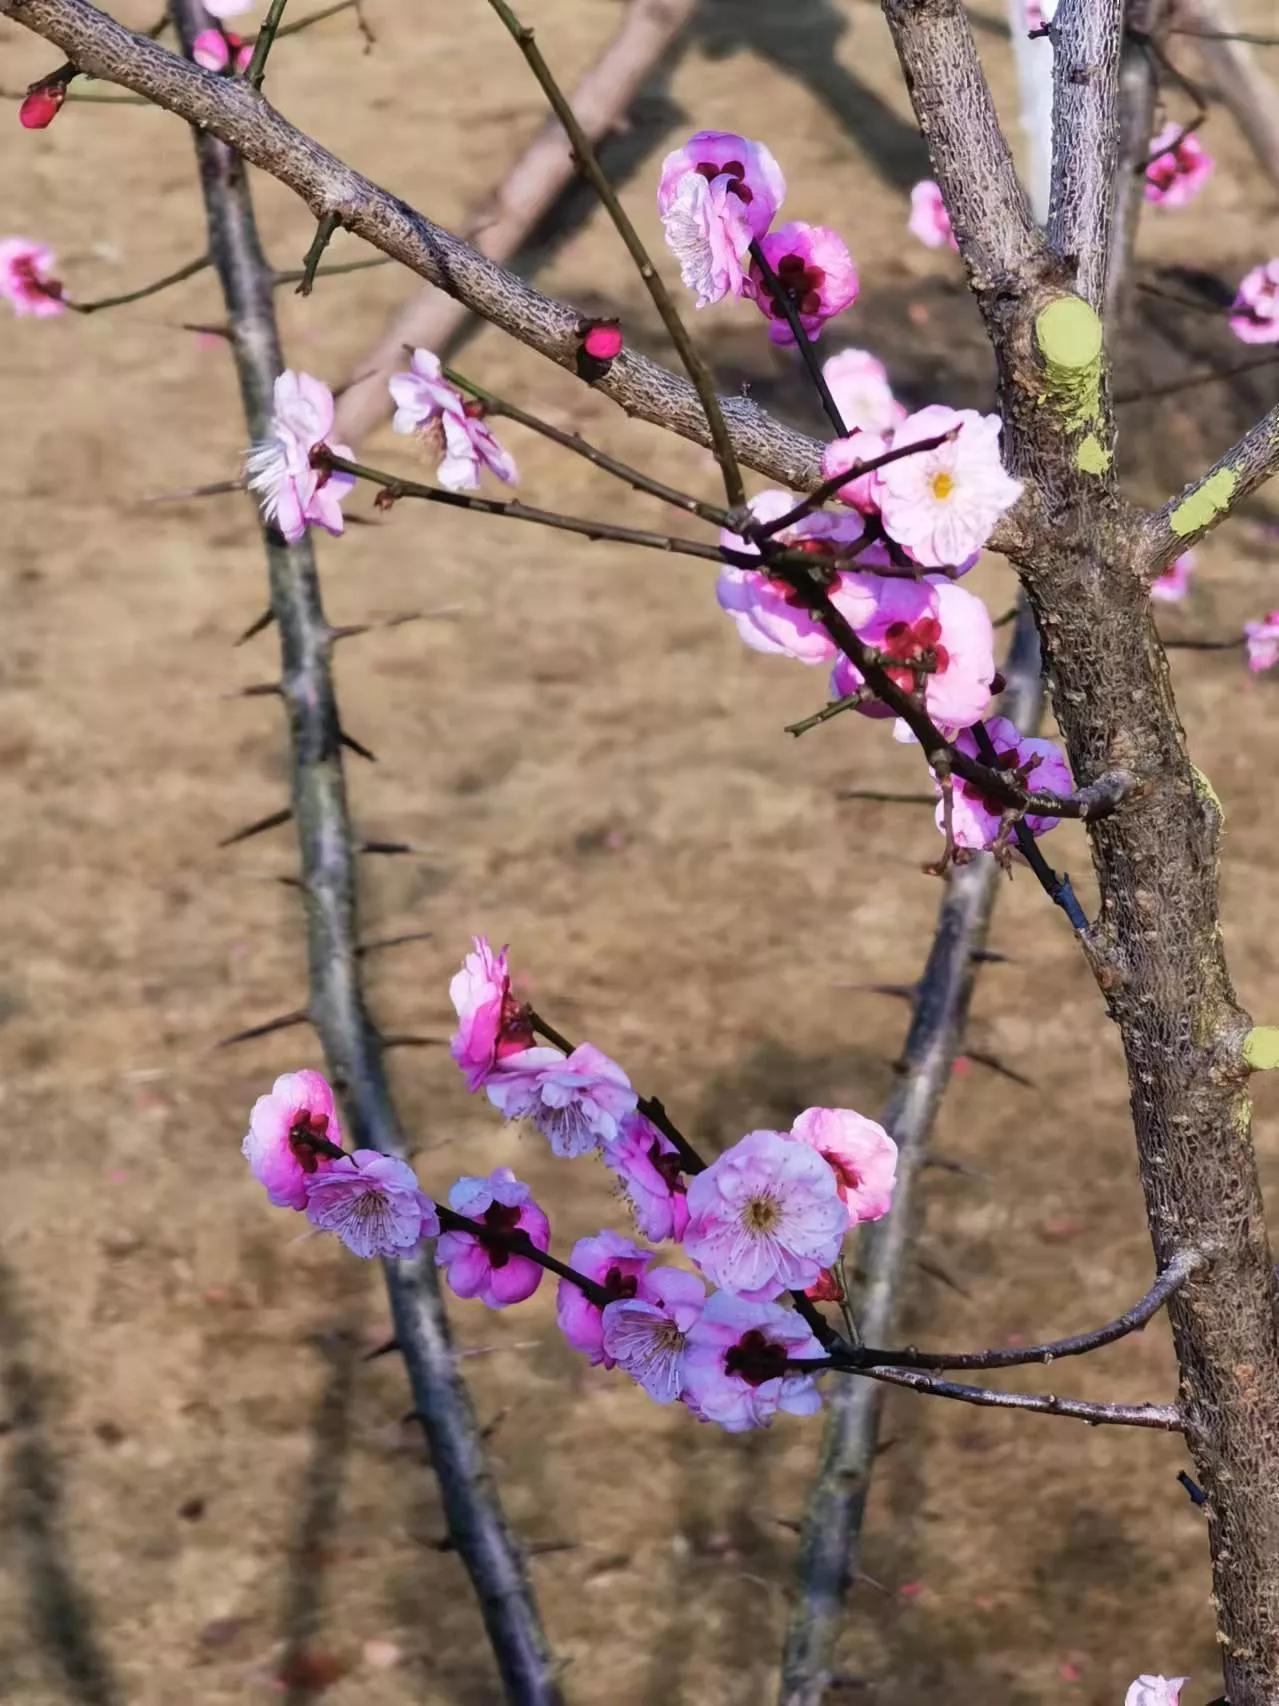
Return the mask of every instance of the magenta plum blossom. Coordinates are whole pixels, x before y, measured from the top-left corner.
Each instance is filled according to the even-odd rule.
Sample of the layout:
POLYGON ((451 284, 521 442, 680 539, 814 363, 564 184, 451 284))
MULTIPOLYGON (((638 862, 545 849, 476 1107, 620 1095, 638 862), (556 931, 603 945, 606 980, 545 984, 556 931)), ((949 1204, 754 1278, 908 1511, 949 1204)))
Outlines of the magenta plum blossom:
POLYGON ((1023 486, 1004 471, 1000 455, 1001 417, 931 404, 909 416, 893 433, 893 449, 950 433, 955 435, 933 449, 903 456, 877 472, 883 527, 891 539, 908 549, 921 566, 936 568, 959 564, 986 544, 998 520, 1020 497, 1023 486))
POLYGON ((1186 551, 1179 556, 1164 572, 1153 580, 1150 590, 1152 599, 1163 602, 1180 602, 1187 596, 1195 566, 1195 557, 1193 551, 1186 551))
POLYGON ((48 127, 57 116, 67 97, 68 81, 54 76, 50 81, 30 89, 20 103, 18 115, 20 125, 26 129, 43 129, 48 127))
POLYGON ((271 1204, 303 1211, 307 1205, 307 1182, 336 1163, 329 1151, 342 1146, 342 1136, 332 1089, 321 1073, 305 1069, 277 1077, 270 1093, 258 1098, 251 1112, 249 1133, 243 1139, 242 1152, 248 1160, 254 1177, 266 1188, 271 1204))
POLYGON ((546 1251, 551 1238, 547 1217, 533 1199, 530 1187, 517 1179, 510 1168, 498 1167, 487 1178, 464 1176, 449 1190, 449 1206, 458 1214, 483 1224, 485 1230, 478 1234, 463 1230, 447 1230, 440 1236, 436 1248, 437 1263, 444 1268, 451 1289, 462 1298, 478 1297, 490 1308, 501 1308, 525 1300, 538 1288, 544 1270, 534 1261, 510 1248, 510 1234, 522 1231, 539 1250, 546 1251))
POLYGON ((1271 610, 1259 620, 1245 623, 1244 630, 1249 670, 1254 673, 1262 673, 1274 667, 1279 660, 1279 610, 1271 610))
POLYGON ((61 283, 52 274, 54 252, 46 246, 22 237, 0 239, 0 293, 18 316, 52 317, 66 312, 61 283))
POLYGON ((688 1222, 687 1187, 676 1146, 642 1115, 635 1112, 622 1120, 619 1138, 603 1148, 604 1164, 614 1173, 631 1208, 638 1231, 651 1241, 682 1240, 688 1222))
POLYGON ((515 463, 484 421, 482 404, 466 399, 444 376, 440 361, 431 351, 419 348, 412 353, 410 370, 393 374, 387 383, 396 407, 392 425, 397 434, 422 436, 444 451, 436 472, 440 485, 451 491, 472 491, 478 488, 484 468, 510 486, 519 479, 515 463))
MULTIPOLYGON (((837 650, 823 626, 803 604, 801 596, 785 581, 755 570, 725 563, 717 581, 717 601, 730 616, 744 642, 755 650, 776 655, 786 655, 811 665, 830 661, 837 650)), ((856 546, 864 531, 858 516, 817 511, 774 536, 781 545, 819 551, 856 546)), ((854 628, 871 618, 875 605, 874 585, 863 575, 845 572, 828 590, 832 601, 854 628)), ((750 509, 760 524, 774 521, 794 508, 799 500, 780 490, 767 490, 748 500, 750 509)), ((757 556, 757 547, 745 538, 722 529, 719 542, 723 549, 757 556)))
POLYGON ((352 454, 346 445, 326 443, 334 422, 334 399, 328 387, 307 373, 285 370, 274 380, 273 409, 268 438, 253 445, 246 458, 248 485, 258 493, 262 514, 291 544, 302 537, 309 523, 316 523, 335 536, 344 531, 340 502, 354 487, 353 476, 312 466, 312 452, 323 446, 346 458, 352 454))
POLYGON ((1230 313, 1230 326, 1235 335, 1245 342, 1259 344, 1279 341, 1279 257, 1252 269, 1242 280, 1230 313))
MULTIPOLYGON (((946 732, 968 727, 987 709, 995 673, 993 628, 987 609, 981 599, 948 581, 885 580, 880 583, 881 590, 873 619, 857 629, 861 639, 884 655, 886 672, 903 691, 914 692, 917 680, 922 681, 925 707, 935 723, 946 732)), ((831 688, 834 698, 852 694, 864 685, 861 673, 847 657, 840 656, 832 673, 831 688)), ((857 708, 868 716, 882 717, 894 714, 885 704, 873 701, 857 708)))
MULTIPOLYGON (((635 1298, 643 1275, 655 1254, 607 1229, 595 1236, 579 1240, 570 1255, 569 1265, 578 1273, 601 1284, 610 1295, 610 1303, 635 1298)), ((592 1302, 574 1282, 561 1278, 557 1292, 556 1313, 559 1326, 572 1347, 586 1356, 592 1365, 614 1366, 615 1360, 606 1349, 603 1340, 603 1306, 592 1302)))
POLYGON ((393 1258, 411 1253, 424 1239, 438 1236, 440 1228, 435 1204, 421 1191, 411 1167, 402 1160, 364 1148, 309 1176, 306 1181, 306 1214, 317 1228, 335 1233, 356 1256, 393 1258))
POLYGON ((449 993, 460 1022, 450 1042, 451 1055, 465 1073, 467 1090, 475 1092, 482 1088, 503 1059, 533 1047, 534 1038, 527 1005, 517 1001, 512 994, 506 948, 495 954, 486 937, 474 937, 474 949, 450 982, 449 993))
POLYGON ((622 1068, 592 1044, 581 1044, 566 1058, 558 1049, 536 1048, 511 1056, 486 1082, 488 1098, 508 1119, 529 1119, 549 1140, 553 1153, 571 1159, 613 1142, 620 1134, 622 1120, 636 1109, 638 1098, 622 1068))
MULTIPOLYGON (((824 448, 821 460, 821 476, 826 480, 883 456, 890 448, 891 436, 855 428, 847 437, 834 440, 824 448)), ((836 490, 835 497, 868 517, 879 513, 879 489, 876 472, 852 478, 836 490)))
POLYGON ((824 1349, 797 1313, 773 1303, 751 1301, 722 1291, 713 1293, 689 1331, 683 1367, 685 1403, 700 1419, 716 1423, 732 1433, 769 1425, 779 1409, 795 1415, 810 1415, 822 1407, 813 1375, 787 1368, 788 1360, 822 1359, 824 1349))
POLYGON ((680 264, 682 282, 695 293, 698 309, 745 291, 750 241, 764 237, 785 195, 785 181, 776 160, 765 146, 732 133, 702 131, 664 159, 656 198, 667 242, 680 264))
MULTIPOLYGON (((1011 775, 1021 770, 1031 788, 1069 794, 1073 785, 1069 766, 1059 747, 1050 740, 1022 736, 1008 719, 995 716, 985 725, 996 752, 995 767, 1011 775)), ((962 849, 992 850, 1003 826, 1004 802, 982 793, 979 785, 957 776, 953 778, 952 819, 955 844, 962 849)), ((1059 818, 1031 814, 1022 820, 1036 837, 1054 828, 1059 818)), ((971 730, 964 730, 956 738, 956 748, 968 756, 984 760, 971 730)), ((939 829, 944 829, 943 804, 939 801, 935 817, 939 829)))
POLYGON ((935 248, 948 245, 953 250, 958 250, 948 211, 939 185, 930 179, 916 183, 911 192, 911 209, 907 224, 908 231, 928 247, 935 248))
POLYGON ((225 72, 231 64, 233 53, 235 70, 245 71, 252 60, 253 46, 232 32, 211 28, 198 33, 192 43, 191 56, 195 63, 210 71, 225 72))
POLYGON ((1189 1679, 1185 1677, 1170 1678, 1160 1675, 1142 1674, 1130 1686, 1125 1697, 1125 1706, 1179 1706, 1182 1688, 1189 1679))
POLYGON ((907 413, 906 408, 895 399, 884 364, 868 351, 849 348, 828 359, 822 366, 823 377, 849 432, 888 433, 907 413))
POLYGON ((769 1299, 788 1289, 808 1287, 837 1259, 849 1223, 832 1168, 816 1152, 778 1132, 763 1130, 749 1133, 688 1182, 689 1223, 684 1238, 685 1251, 713 1285, 756 1299, 769 1299))
POLYGON ((1214 167, 1214 162, 1195 134, 1186 134, 1183 126, 1170 121, 1152 141, 1146 173, 1145 200, 1166 207, 1182 207, 1199 193, 1214 167))
POLYGON ((684 1388, 684 1364, 690 1331, 705 1305, 705 1286, 699 1277, 680 1269, 661 1267, 648 1270, 640 1279, 636 1297, 611 1302, 602 1313, 602 1347, 607 1358, 621 1368, 659 1404, 671 1404, 682 1396, 684 1388))
MULTIPOLYGON (((796 308, 803 330, 811 341, 818 336, 824 323, 854 302, 859 292, 859 276, 845 243, 833 230, 795 221, 778 228, 760 241, 760 247, 777 279, 779 289, 796 308)), ((789 345, 797 341, 780 304, 775 300, 758 264, 751 266, 750 293, 769 321, 769 338, 778 345, 789 345)))
POLYGON ((847 1210, 850 1226, 882 1218, 891 1207, 897 1160, 897 1147, 881 1125, 850 1109, 811 1108, 798 1115, 791 1128, 791 1138, 812 1148, 827 1162, 835 1176, 838 1193, 847 1210))

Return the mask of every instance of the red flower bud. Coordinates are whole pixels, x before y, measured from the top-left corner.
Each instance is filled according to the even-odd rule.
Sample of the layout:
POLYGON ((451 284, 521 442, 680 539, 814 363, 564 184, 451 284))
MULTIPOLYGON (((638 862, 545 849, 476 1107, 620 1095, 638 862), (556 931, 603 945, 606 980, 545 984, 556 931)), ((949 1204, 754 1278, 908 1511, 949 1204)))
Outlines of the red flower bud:
POLYGON ((583 341, 586 353, 598 361, 611 361, 619 354, 623 346, 623 337, 619 326, 615 323, 602 323, 589 328, 583 341))
POLYGON ((28 129, 43 129, 53 122, 66 97, 66 83, 58 81, 32 87, 21 103, 18 116, 21 125, 28 129))

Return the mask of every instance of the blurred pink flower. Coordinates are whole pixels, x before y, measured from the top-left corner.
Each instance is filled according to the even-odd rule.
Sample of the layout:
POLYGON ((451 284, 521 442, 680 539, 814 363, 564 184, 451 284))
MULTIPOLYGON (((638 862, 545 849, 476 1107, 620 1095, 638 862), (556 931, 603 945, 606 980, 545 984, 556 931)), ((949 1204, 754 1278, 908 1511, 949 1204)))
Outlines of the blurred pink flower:
POLYGON ((57 116, 66 99, 69 80, 55 75, 52 79, 29 90, 20 102, 18 116, 20 125, 26 129, 43 129, 48 127, 57 116))
POLYGON ((52 317, 66 312, 61 283, 51 275, 54 259, 53 251, 46 246, 22 237, 0 239, 0 294, 19 316, 52 317))
MULTIPOLYGON (((1030 788, 1068 794, 1073 784, 1069 766, 1059 747, 1050 740, 1022 736, 1008 719, 994 716, 985 725, 996 751, 998 768, 1008 772, 1031 765, 1026 782, 1030 788)), ((953 828, 956 845, 965 849, 990 850, 1001 828, 1004 804, 995 797, 982 795, 978 785, 956 776, 953 780, 953 828)), ((1022 820, 1036 837, 1058 826, 1058 817, 1031 815, 1022 820)), ((963 730, 956 739, 956 748, 971 758, 982 758, 971 730, 963 730)), ((944 829, 943 807, 940 800, 936 812, 937 828, 944 829)), ((935 790, 940 794, 940 786, 934 782, 935 790)))
MULTIPOLYGON (((835 439, 824 447, 820 464, 823 481, 832 478, 839 473, 848 472, 885 454, 891 446, 891 435, 855 429, 847 437, 835 439)), ((871 472, 851 479, 837 489, 835 496, 842 502, 851 506, 866 516, 876 516, 879 512, 879 490, 876 472, 871 472)))
POLYGON ((486 468, 506 484, 514 485, 519 477, 515 463, 485 423, 482 404, 464 399, 460 391, 445 378, 439 358, 430 351, 419 348, 412 353, 409 371, 393 373, 387 384, 397 406, 392 423, 395 433, 421 436, 442 447, 444 453, 436 471, 440 485, 451 491, 471 491, 479 488, 481 471, 486 468))
POLYGON ((444 1268, 450 1288, 461 1298, 479 1297, 489 1308, 501 1308, 524 1300, 536 1290, 544 1273, 542 1267, 528 1257, 511 1250, 507 1234, 521 1230, 539 1250, 546 1251, 551 1238, 547 1217, 533 1199, 530 1187, 517 1179, 509 1168, 499 1167, 486 1178, 465 1175, 449 1190, 449 1206, 459 1215, 484 1224, 485 1232, 478 1234, 463 1230, 447 1230, 439 1238, 436 1248, 437 1263, 444 1268))
POLYGON ((882 1126, 850 1109, 809 1108, 798 1116, 791 1127, 791 1138, 811 1147, 827 1162, 835 1176, 838 1193, 847 1210, 849 1226, 882 1218, 891 1207, 898 1149, 882 1126))
POLYGON ((675 1145, 643 1116, 635 1112, 622 1120, 619 1138, 603 1148, 604 1164, 614 1173, 631 1208, 638 1231, 651 1241, 681 1240, 688 1223, 687 1186, 675 1145))
POLYGON ((659 181, 657 203, 667 242, 679 262, 683 284, 695 292, 699 309, 745 291, 747 253, 752 239, 764 237, 784 197, 786 181, 768 148, 733 133, 702 131, 665 157, 659 181))
POLYGON ((581 1044, 566 1058, 558 1049, 533 1048, 507 1058, 487 1080, 486 1090, 490 1100, 508 1120, 527 1118, 547 1137, 555 1155, 573 1159, 614 1141, 620 1134, 622 1120, 636 1109, 638 1098, 622 1068, 592 1044, 581 1044))
POLYGON ((894 398, 884 364, 868 351, 850 348, 841 351, 822 365, 823 376, 849 432, 887 433, 908 414, 906 408, 894 398))
MULTIPOLYGON (((594 1236, 577 1241, 568 1260, 576 1271, 606 1287, 613 1302, 636 1297, 640 1281, 655 1254, 607 1229, 594 1236)), ((591 1302, 571 1280, 560 1279, 557 1292, 556 1313, 559 1326, 571 1346, 586 1356, 592 1365, 614 1366, 615 1359, 606 1351, 603 1341, 603 1307, 591 1302)))
POLYGON ((248 1160, 254 1177, 266 1188, 272 1205, 300 1210, 306 1209, 308 1180, 335 1166, 335 1159, 324 1154, 317 1145, 341 1147, 343 1141, 332 1089, 320 1072, 305 1069, 277 1077, 270 1093, 257 1099, 251 1113, 250 1128, 242 1143, 242 1152, 248 1160))
POLYGON ((808 1287, 837 1259, 849 1223, 832 1168, 813 1150, 775 1131, 761 1130, 747 1134, 688 1183, 689 1223, 684 1236, 684 1249, 712 1284, 754 1299, 770 1299, 786 1289, 808 1287))
POLYGON ((1245 623, 1244 630, 1249 670, 1254 673, 1261 673, 1274 667, 1279 660, 1279 610, 1271 610, 1259 621, 1245 623))
POLYGON ((1189 1679, 1185 1677, 1170 1678, 1159 1675, 1142 1674, 1131 1684, 1125 1697, 1125 1706, 1179 1706, 1181 1689, 1189 1679))
POLYGON ((985 545, 999 519, 1021 497, 1022 485, 1006 473, 1001 462, 999 442, 1002 423, 999 416, 932 404, 910 415, 893 433, 893 449, 953 432, 954 437, 928 451, 906 456, 885 466, 876 474, 883 525, 890 538, 907 548, 922 566, 936 568, 958 564, 985 545))
POLYGON ((251 9, 253 0, 204 0, 204 8, 211 17, 221 20, 241 14, 251 9))
MULTIPOLYGON (((988 612, 981 599, 948 581, 883 580, 874 619, 858 628, 858 637, 887 657, 886 672, 906 692, 915 690, 915 665, 933 658, 932 672, 923 675, 925 707, 937 726, 948 732, 969 727, 988 706, 995 671, 993 630, 988 612)), ((838 699, 862 687, 863 675, 847 657, 841 655, 832 671, 831 692, 838 699)), ((888 706, 873 700, 858 708, 866 715, 883 718, 894 714, 888 706)))
POLYGON ((1146 173, 1145 200, 1167 207, 1182 206, 1195 198, 1214 169, 1214 161, 1195 134, 1183 134, 1184 126, 1170 121, 1152 141, 1146 173))
POLYGON ((1269 343, 1279 341, 1279 257, 1252 269, 1241 281, 1230 315, 1230 326, 1235 335, 1247 343, 1269 343))
POLYGON ((798 1314, 772 1303, 755 1302, 722 1291, 713 1293, 689 1330, 684 1362, 684 1400, 699 1419, 715 1422, 731 1433, 769 1425, 779 1409, 798 1415, 813 1414, 822 1402, 812 1373, 787 1370, 789 1359, 819 1359, 825 1355, 820 1344, 798 1314))
POLYGON ((464 1072, 468 1091, 474 1092, 482 1088, 504 1058, 533 1047, 534 1038, 527 1006, 512 996, 506 948, 495 954, 485 936, 473 937, 474 949, 450 982, 449 993, 460 1022, 450 1042, 452 1056, 464 1072))
POLYGON ((311 465, 311 452, 323 445, 342 457, 351 457, 349 446, 326 443, 334 422, 334 400, 328 387, 307 373, 284 370, 274 382, 273 397, 274 409, 268 438, 253 445, 246 458, 249 488, 257 492, 264 518, 292 544, 302 537, 309 523, 316 523, 335 536, 344 531, 340 502, 354 487, 354 478, 346 473, 318 470, 311 465))
POLYGON ((211 28, 198 33, 192 43, 191 56, 195 63, 208 70, 219 72, 227 70, 234 52, 235 70, 245 71, 252 60, 253 48, 235 33, 216 28, 211 28))
POLYGON ((308 1219, 319 1229, 335 1233, 356 1256, 393 1258, 411 1253, 424 1239, 438 1236, 440 1228, 436 1206, 420 1189, 412 1169, 406 1162, 370 1149, 360 1149, 306 1180, 306 1210, 308 1219))
POLYGON ((684 1364, 689 1332, 704 1308, 705 1288, 698 1276, 679 1269, 661 1267, 647 1271, 640 1280, 637 1295, 632 1299, 623 1299, 605 1306, 602 1318, 602 1345, 607 1356, 660 1404, 670 1404, 682 1396, 684 1385, 684 1364))
MULTIPOLYGON (((859 292, 859 275, 843 240, 831 229, 792 221, 763 237, 760 247, 778 281, 779 288, 797 309, 801 325, 811 342, 817 338, 824 323, 854 302, 859 292)), ((769 321, 769 338, 778 345, 792 345, 796 340, 781 308, 773 298, 758 264, 751 267, 749 292, 769 321)))
POLYGON ((954 251, 959 249, 940 187, 933 180, 924 180, 916 183, 911 192, 911 209, 907 224, 909 232, 931 249, 947 245, 954 251))
POLYGON ((1180 602, 1188 594, 1192 574, 1195 567, 1195 558, 1192 550, 1181 554, 1165 571, 1152 582, 1150 590, 1152 598, 1162 602, 1180 602))

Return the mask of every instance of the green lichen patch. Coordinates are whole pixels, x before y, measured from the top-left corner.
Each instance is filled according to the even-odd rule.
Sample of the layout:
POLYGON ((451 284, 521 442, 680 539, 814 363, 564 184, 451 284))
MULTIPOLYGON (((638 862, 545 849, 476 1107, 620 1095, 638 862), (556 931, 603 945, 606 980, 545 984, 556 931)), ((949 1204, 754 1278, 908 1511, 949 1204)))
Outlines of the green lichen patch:
POLYGON ((1082 441, 1077 449, 1075 458, 1076 464, 1083 472, 1095 475, 1102 475, 1109 469, 1112 459, 1112 454, 1101 442, 1095 433, 1090 432, 1082 441))
MULTIPOLYGON (((1035 338, 1043 363, 1044 391, 1041 400, 1054 409, 1068 431, 1079 431, 1101 422, 1102 324, 1096 312, 1078 296, 1062 296, 1049 303, 1035 318, 1035 338)), ((1094 448, 1080 447, 1081 456, 1086 453, 1092 466, 1082 460, 1078 464, 1088 472, 1102 473, 1110 457, 1093 433, 1088 434, 1094 448)))
POLYGON ((1206 480, 1170 513, 1170 525, 1174 533, 1183 538, 1197 534, 1209 527, 1216 516, 1229 508, 1238 484, 1238 475, 1233 469, 1222 468, 1206 480))

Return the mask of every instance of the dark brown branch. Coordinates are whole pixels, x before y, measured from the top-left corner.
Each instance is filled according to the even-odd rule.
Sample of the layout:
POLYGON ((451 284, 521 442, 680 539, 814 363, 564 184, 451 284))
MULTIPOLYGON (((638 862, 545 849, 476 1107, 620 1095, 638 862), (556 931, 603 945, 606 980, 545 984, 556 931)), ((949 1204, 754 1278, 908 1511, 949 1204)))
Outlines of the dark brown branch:
POLYGON ((142 287, 117 295, 84 302, 75 302, 64 295, 62 299, 66 307, 77 314, 88 315, 148 298, 199 273, 210 265, 210 257, 206 254, 186 263, 175 271, 142 287))
MULTIPOLYGON (((1118 1425, 1179 1432, 1184 1424, 1177 1406, 1147 1403, 1131 1404, 1098 1403, 1046 1394, 1023 1394, 950 1382, 920 1370, 880 1367, 857 1368, 854 1372, 873 1381, 909 1388, 924 1395, 940 1397, 974 1405, 1061 1416, 1094 1425, 1118 1425)), ((824 1366, 837 1368, 836 1363, 794 1362, 789 1366, 816 1370, 824 1366)))
POLYGON ((1146 552, 1145 570, 1152 578, 1232 512, 1239 503, 1279 472, 1279 406, 1274 407, 1205 474, 1164 505, 1145 525, 1143 542, 1146 552))

